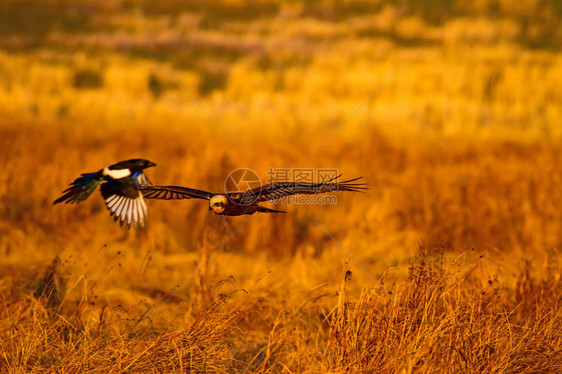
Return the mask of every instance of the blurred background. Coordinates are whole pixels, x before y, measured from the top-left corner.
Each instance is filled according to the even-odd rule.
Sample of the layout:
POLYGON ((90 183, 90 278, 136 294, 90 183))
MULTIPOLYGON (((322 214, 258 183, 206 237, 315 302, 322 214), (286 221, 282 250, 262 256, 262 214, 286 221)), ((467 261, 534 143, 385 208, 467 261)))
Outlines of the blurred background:
POLYGON ((266 0, 144 1, 4 0, 0 5, 0 243, 4 291, 16 287, 32 294, 48 264, 56 264, 66 300, 99 300, 88 313, 99 313, 98 305, 120 306, 133 319, 172 294, 152 318, 165 328, 186 319, 219 294, 245 290, 244 302, 269 310, 249 334, 263 337, 279 305, 294 305, 328 293, 332 299, 346 269, 353 273, 349 297, 358 297, 363 287, 376 288, 382 275, 389 286, 408 277, 409 262, 420 250, 443 253, 466 265, 478 260, 481 283, 501 281, 508 300, 514 300, 520 273, 545 274, 554 267, 562 249, 562 150, 559 145, 562 131, 562 2, 555 0, 418 0, 312 1, 266 0), (251 168, 265 181, 269 168, 336 168, 347 177, 363 176, 371 189, 365 194, 337 194, 338 204, 277 206, 288 214, 229 218, 209 214, 206 201, 147 201, 150 216, 145 229, 129 231, 112 222, 98 193, 78 206, 52 206, 52 201, 82 172, 93 172, 113 162, 139 156, 159 164, 145 172, 156 185, 174 184, 220 192, 227 175, 236 168, 251 168))

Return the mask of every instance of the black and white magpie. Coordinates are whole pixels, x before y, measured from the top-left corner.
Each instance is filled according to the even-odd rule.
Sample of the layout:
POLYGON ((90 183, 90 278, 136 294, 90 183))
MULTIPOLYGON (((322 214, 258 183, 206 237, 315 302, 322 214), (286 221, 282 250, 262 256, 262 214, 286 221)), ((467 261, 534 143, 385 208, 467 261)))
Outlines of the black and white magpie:
POLYGON ((153 162, 143 159, 131 159, 112 164, 94 173, 85 173, 71 183, 69 188, 63 191, 63 195, 54 201, 53 204, 64 202, 65 203, 77 204, 87 199, 101 183, 100 189, 106 205, 115 221, 119 220, 121 225, 126 222, 128 227, 133 223, 135 228, 139 224, 144 227, 144 219, 148 212, 142 195, 139 191, 140 187, 151 185, 143 170, 157 165, 153 162))

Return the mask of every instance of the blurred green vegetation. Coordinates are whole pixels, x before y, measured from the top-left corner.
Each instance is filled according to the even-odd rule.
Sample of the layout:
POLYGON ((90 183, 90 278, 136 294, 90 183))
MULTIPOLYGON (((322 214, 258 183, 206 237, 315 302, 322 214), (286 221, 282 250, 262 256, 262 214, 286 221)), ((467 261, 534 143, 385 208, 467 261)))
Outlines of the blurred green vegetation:
MULTIPOLYGON (((171 61, 177 68, 192 70, 200 76, 200 94, 205 95, 225 88, 230 71, 235 62, 248 60, 257 68, 270 71, 290 66, 308 64, 314 51, 328 43, 332 44, 352 38, 356 40, 382 39, 403 47, 441 45, 446 42, 449 30, 446 26, 466 19, 508 22, 516 29, 508 36, 497 36, 508 43, 515 43, 524 48, 556 50, 562 45, 562 3, 557 0, 402 0, 394 2, 384 0, 332 1, 315 0, 303 2, 276 0, 244 1, 213 0, 209 1, 197 0, 190 1, 168 0, 158 2, 125 0, 106 2, 98 0, 49 0, 45 1, 7 0, 0 4, 0 49, 13 52, 48 49, 60 53, 62 57, 50 56, 56 60, 64 60, 64 55, 80 51, 97 56, 117 52, 144 59, 149 52, 159 60, 171 61), (287 35, 287 43, 294 43, 294 47, 278 49, 261 43, 259 39, 276 38, 286 23, 269 22, 276 19, 289 21, 296 26, 287 35), (405 20, 413 20, 423 32, 404 32, 400 23, 405 20), (390 18, 371 16, 393 12, 390 18), (196 37, 200 33, 209 33, 207 38, 196 37), (310 24, 315 25, 313 30, 308 29, 310 24), (237 41, 228 39, 237 35, 237 41)), ((473 31, 478 32, 479 24, 474 22, 473 31)), ((151 89, 158 90, 152 80, 151 89)))
MULTIPOLYGON (((33 36, 37 40, 31 45, 38 48, 50 32, 75 33, 117 30, 111 19, 120 15, 139 14, 148 21, 164 16, 173 24, 185 14, 195 14, 199 18, 198 27, 205 30, 219 30, 226 25, 264 20, 281 15, 307 19, 314 19, 332 22, 344 22, 354 18, 377 13, 388 7, 396 8, 403 17, 418 17, 429 25, 440 25, 465 17, 495 20, 510 20, 516 23, 522 30, 517 42, 524 46, 555 49, 562 45, 562 3, 558 0, 483 0, 476 1, 460 0, 401 0, 397 2, 382 0, 360 0, 356 1, 334 0, 330 1, 314 0, 303 2, 276 0, 244 1, 210 0, 193 0, 189 1, 167 0, 155 2, 147 0, 121 0, 110 2, 95 0, 78 1, 74 0, 48 0, 44 1, 16 0, 5 0, 0 5, 0 32, 4 38, 15 35, 33 36)), ((387 36, 400 41, 400 35, 391 29, 387 36)), ((19 48, 15 44, 3 45, 4 48, 19 48)), ((373 24, 373 30, 378 26, 373 24)))

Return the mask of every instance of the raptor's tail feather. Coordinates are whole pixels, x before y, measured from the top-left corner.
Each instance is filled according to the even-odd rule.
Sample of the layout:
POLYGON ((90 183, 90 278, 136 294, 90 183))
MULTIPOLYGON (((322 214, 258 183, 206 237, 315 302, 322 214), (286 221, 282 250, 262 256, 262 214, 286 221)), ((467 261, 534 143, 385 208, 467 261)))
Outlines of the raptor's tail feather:
POLYGON ((286 211, 276 210, 265 207, 260 205, 258 211, 258 212, 267 213, 287 213, 286 211))

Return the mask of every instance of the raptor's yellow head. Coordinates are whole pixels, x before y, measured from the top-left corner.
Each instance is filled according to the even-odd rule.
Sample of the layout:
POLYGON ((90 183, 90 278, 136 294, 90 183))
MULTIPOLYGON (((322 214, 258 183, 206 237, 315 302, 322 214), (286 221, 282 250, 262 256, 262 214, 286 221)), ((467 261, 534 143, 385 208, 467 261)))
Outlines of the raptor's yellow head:
POLYGON ((214 195, 210 200, 210 202, 209 209, 213 211, 217 214, 222 214, 225 210, 226 206, 228 202, 227 197, 224 195, 214 195))

